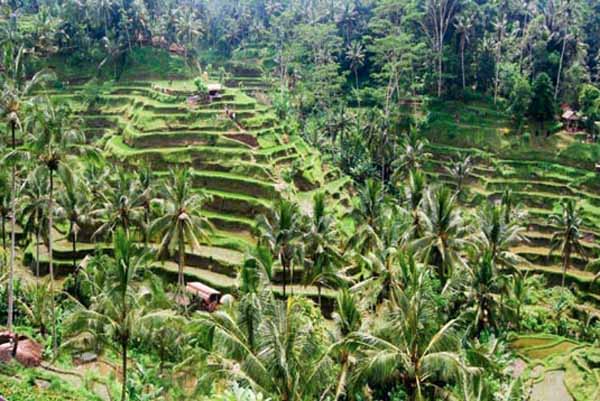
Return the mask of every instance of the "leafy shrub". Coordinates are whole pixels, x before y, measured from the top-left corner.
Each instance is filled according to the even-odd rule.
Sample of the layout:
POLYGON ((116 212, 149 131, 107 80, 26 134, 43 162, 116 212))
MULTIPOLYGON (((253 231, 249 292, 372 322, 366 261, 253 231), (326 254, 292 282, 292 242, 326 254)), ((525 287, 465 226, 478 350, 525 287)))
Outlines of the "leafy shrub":
POLYGON ((207 93, 208 89, 208 87, 204 81, 201 77, 196 77, 193 81, 197 91, 198 92, 201 94, 203 94, 207 93))

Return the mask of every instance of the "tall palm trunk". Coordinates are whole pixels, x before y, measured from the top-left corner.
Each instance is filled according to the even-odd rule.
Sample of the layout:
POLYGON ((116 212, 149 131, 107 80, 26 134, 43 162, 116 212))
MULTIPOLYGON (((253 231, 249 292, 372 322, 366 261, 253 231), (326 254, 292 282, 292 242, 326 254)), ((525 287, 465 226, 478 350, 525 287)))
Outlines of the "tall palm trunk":
POLYGON ((48 202, 48 257, 49 261, 50 287, 52 329, 53 345, 53 355, 57 356, 57 344, 56 317, 54 293, 54 280, 53 257, 53 237, 52 233, 53 225, 53 204, 54 182, 54 169, 50 167, 50 190, 48 202))
POLYGON ((35 268, 36 278, 39 278, 39 258, 40 252, 39 254, 40 245, 39 247, 40 237, 40 229, 39 226, 36 230, 36 259, 35 268))
POLYGON ((76 234, 74 230, 74 224, 75 223, 71 222, 70 233, 71 231, 72 247, 72 268, 74 273, 77 272, 77 253, 76 240, 77 242, 76 234))
POLYGON ((4 214, 1 216, 2 234, 2 245, 4 250, 6 250, 6 217, 4 214))
POLYGON ((127 391, 127 355, 128 351, 127 340, 123 339, 121 344, 122 348, 122 386, 121 401, 126 401, 127 391))
POLYGON ((556 81, 554 96, 554 100, 556 101, 558 96, 559 91, 561 74, 564 61, 564 56, 566 47, 567 35, 565 34, 562 45, 561 53, 558 70, 557 74, 556 81))
POLYGON ((465 70, 464 61, 465 39, 465 38, 464 34, 462 35, 460 44, 461 50, 461 68, 462 80, 462 84, 463 92, 466 88, 465 70))
POLYGON ((282 254, 280 254, 280 259, 283 270, 283 278, 282 283, 283 281, 283 296, 285 299, 286 295, 286 291, 287 271, 287 262, 285 256, 282 254))
POLYGON ((185 254, 185 243, 183 239, 183 229, 184 228, 180 227, 178 250, 179 253, 178 258, 178 291, 183 295, 184 285, 184 276, 185 254))
MULTIPOLYGON (((11 243, 9 275, 8 290, 8 309, 7 328, 9 332, 12 331, 14 312, 14 273, 16 238, 16 194, 16 167, 13 162, 11 176, 11 243)), ((16 148, 15 127, 15 122, 11 121, 12 141, 12 146, 13 152, 16 148)))
POLYGON ((438 54, 437 67, 438 71, 437 88, 437 96, 441 98, 442 90, 442 85, 443 63, 443 34, 440 34, 439 42, 438 47, 438 54))
POLYGON ((570 244, 565 246, 565 251, 563 257, 562 281, 561 286, 564 287, 565 285, 566 273, 570 264, 571 250, 570 244))

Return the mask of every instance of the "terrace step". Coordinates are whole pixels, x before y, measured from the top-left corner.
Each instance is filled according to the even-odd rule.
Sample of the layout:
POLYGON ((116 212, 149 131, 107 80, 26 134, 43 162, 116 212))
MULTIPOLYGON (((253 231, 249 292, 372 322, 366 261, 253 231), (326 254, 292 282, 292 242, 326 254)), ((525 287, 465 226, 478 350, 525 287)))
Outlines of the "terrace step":
MULTIPOLYGON (((199 281, 216 289, 225 292, 234 292, 237 288, 238 280, 234 277, 186 265, 183 270, 186 281, 199 281)), ((173 262, 165 262, 163 263, 157 263, 152 266, 152 270, 158 274, 166 276, 172 282, 176 281, 178 272, 178 265, 173 262)), ((315 300, 318 296, 318 289, 314 286, 306 286, 297 284, 286 285, 286 291, 288 295, 300 295, 309 297, 315 300)), ((336 295, 335 291, 324 287, 321 291, 322 298, 334 299, 336 295)), ((283 296, 283 286, 280 284, 272 284, 268 286, 277 296, 283 296)))
MULTIPOLYGON (((549 248, 545 247, 541 247, 524 245, 519 245, 521 246, 512 247, 511 251, 516 254, 523 257, 533 263, 546 266, 555 265, 561 265, 561 255, 557 252, 549 255, 549 248)), ((582 256, 575 253, 571 255, 571 266, 580 270, 584 270, 587 264, 587 260, 582 256)))

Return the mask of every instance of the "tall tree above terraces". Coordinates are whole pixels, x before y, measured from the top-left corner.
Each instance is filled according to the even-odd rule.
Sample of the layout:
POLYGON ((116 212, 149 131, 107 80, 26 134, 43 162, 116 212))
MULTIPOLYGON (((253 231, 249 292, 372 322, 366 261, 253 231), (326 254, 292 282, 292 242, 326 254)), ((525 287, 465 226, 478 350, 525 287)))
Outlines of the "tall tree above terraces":
POLYGON ((140 279, 150 258, 149 253, 143 253, 120 227, 113 235, 113 243, 114 257, 98 256, 88 264, 104 271, 104 280, 99 283, 90 281, 88 284, 96 295, 89 309, 81 306, 68 317, 65 323, 65 330, 70 338, 65 345, 91 340, 97 346, 110 349, 121 357, 121 370, 122 380, 121 401, 127 400, 127 386, 129 351, 141 327, 159 313, 146 307, 149 291, 140 291, 140 279))
POLYGON ((284 199, 279 201, 275 204, 270 216, 262 215, 258 217, 258 226, 260 233, 259 242, 270 250, 277 259, 283 270, 283 297, 287 295, 286 288, 288 283, 293 283, 293 276, 294 264, 298 262, 303 262, 304 246, 302 235, 303 235, 303 222, 299 207, 296 203, 284 199), (290 271, 290 277, 288 282, 288 273, 290 271))
POLYGON ((428 38, 431 44, 434 56, 437 73, 437 96, 441 98, 443 87, 443 54, 445 41, 447 32, 453 21, 458 4, 458 0, 425 0, 423 4, 423 17, 421 21, 421 25, 424 32, 428 38))
POLYGON ((562 263, 562 285, 564 288, 565 282, 566 274, 570 266, 572 257, 574 253, 579 253, 580 256, 586 258, 586 252, 581 242, 582 235, 581 231, 582 219, 580 215, 582 211, 577 206, 574 200, 562 200, 560 213, 556 213, 550 216, 548 222, 553 225, 559 228, 552 235, 550 254, 556 250, 561 251, 562 263))
POLYGON ((191 244, 194 251, 200 248, 200 241, 209 241, 208 233, 212 230, 212 226, 208 219, 202 214, 202 206, 207 199, 207 195, 193 191, 192 182, 193 178, 187 169, 183 170, 172 170, 161 191, 163 195, 162 204, 164 208, 165 214, 157 218, 152 224, 150 230, 152 236, 156 235, 161 238, 159 253, 163 255, 170 251, 176 250, 178 254, 178 294, 183 294, 185 284, 184 280, 185 252, 186 244, 191 244))
POLYGON ((557 31, 555 35, 559 36, 561 40, 561 47, 559 63, 555 81, 554 94, 554 101, 556 102, 558 98, 565 59, 565 54, 568 42, 574 39, 577 40, 576 33, 581 22, 581 16, 582 10, 580 2, 573 0, 560 0, 556 12, 556 25, 557 31))
POLYGON ((15 49, 12 43, 7 43, 4 52, 5 59, 4 63, 6 70, 3 75, 2 90, 0 98, 0 112, 9 130, 9 141, 12 151, 4 157, 4 162, 11 167, 10 203, 11 207, 11 244, 8 285, 8 317, 7 321, 8 331, 12 330, 14 307, 14 296, 13 292, 14 270, 16 251, 16 207, 17 177, 20 155, 17 148, 17 130, 22 131, 25 105, 35 88, 48 78, 46 72, 39 72, 27 79, 25 73, 25 62, 26 52, 24 48, 15 49))
POLYGON ((461 77, 463 92, 466 88, 465 65, 465 49, 467 44, 470 40, 471 31, 473 28, 473 15, 469 14, 464 14, 459 16, 456 20, 455 25, 456 30, 459 35, 460 39, 459 45, 460 47, 461 69, 461 77))
POLYGON ((37 279, 40 274, 39 268, 40 266, 39 260, 40 256, 40 242, 48 231, 47 226, 48 217, 47 211, 49 183, 47 170, 41 169, 34 169, 27 177, 23 185, 21 196, 19 200, 21 204, 20 214, 24 230, 29 233, 34 233, 35 243, 35 275, 37 279))
MULTIPOLYGON (((77 161, 75 156, 84 154, 90 157, 96 157, 96 151, 85 144, 85 137, 77 123, 78 119, 73 118, 71 110, 66 105, 47 100, 36 104, 28 118, 26 124, 29 137, 28 148, 32 155, 37 159, 40 164, 38 168, 43 168, 47 170, 49 177, 49 186, 47 212, 48 224, 47 222, 48 259, 51 288, 54 284, 53 250, 54 240, 53 234, 54 226, 56 178, 60 171, 70 168, 77 161)), ((53 349, 55 356, 58 350, 58 342, 56 334, 56 310, 54 300, 52 305, 52 327, 53 349)), ((54 292, 52 287, 49 292, 54 292)))

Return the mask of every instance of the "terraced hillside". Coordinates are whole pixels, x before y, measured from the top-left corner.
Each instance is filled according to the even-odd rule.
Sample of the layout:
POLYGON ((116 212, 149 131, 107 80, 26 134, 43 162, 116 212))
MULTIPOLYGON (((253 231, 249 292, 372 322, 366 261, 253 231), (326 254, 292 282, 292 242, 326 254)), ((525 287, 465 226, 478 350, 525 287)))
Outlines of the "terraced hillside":
MULTIPOLYGON (((324 190, 337 198, 349 179, 321 162, 320 154, 308 146, 301 138, 287 135, 279 125, 277 117, 269 107, 246 94, 249 89, 256 90, 256 77, 251 77, 252 88, 245 88, 240 82, 249 81, 248 77, 240 77, 233 88, 224 88, 219 99, 198 101, 196 105, 188 100, 197 92, 191 80, 159 81, 128 81, 103 85, 93 90, 93 97, 89 96, 90 86, 78 85, 51 92, 52 96, 67 102, 84 117, 87 140, 104 148, 108 158, 134 169, 143 162, 148 163, 159 177, 167 173, 170 168, 184 166, 191 169, 195 188, 209 195, 210 199, 205 206, 205 213, 216 228, 209 241, 199 249, 188 249, 185 272, 189 279, 199 280, 220 289, 229 290, 235 285, 236 268, 242 262, 245 251, 254 245, 253 227, 256 216, 267 212, 273 203, 284 195, 296 199, 305 211, 310 205, 315 191, 324 190)), ((71 246, 64 236, 59 235, 53 251, 61 273, 71 271, 71 246)), ((166 275, 176 277, 177 267, 174 262, 165 262, 155 268, 166 275)), ((78 260, 102 245, 78 244, 78 260)), ((312 295, 317 290, 298 285, 294 291, 312 295)), ((43 248, 40 258, 43 266, 47 259, 47 250, 43 248)), ((35 254, 32 243, 27 253, 30 262, 35 254)), ((277 282, 281 274, 275 274, 277 282)))
POLYGON ((550 139, 538 139, 539 144, 520 146, 523 151, 516 151, 512 143, 521 139, 515 135, 509 135, 511 123, 505 114, 484 106, 479 105, 462 109, 462 117, 455 118, 451 107, 434 119, 429 135, 431 142, 429 149, 434 156, 427 164, 426 168, 429 175, 439 181, 456 185, 446 169, 452 162, 470 155, 474 164, 473 169, 466 181, 467 195, 463 201, 474 206, 483 202, 498 200, 506 189, 510 189, 517 200, 527 210, 526 233, 528 241, 514 248, 514 252, 526 258, 532 264, 521 267, 545 274, 552 282, 560 283, 561 262, 559 254, 548 255, 552 233, 556 228, 548 224, 548 218, 563 197, 575 199, 583 212, 586 255, 573 255, 572 262, 573 269, 568 273, 568 280, 579 283, 586 290, 595 274, 585 270, 588 260, 598 257, 600 246, 596 243, 600 236, 600 177, 594 169, 592 159, 585 162, 575 161, 563 150, 576 147, 595 146, 579 143, 577 139, 561 133, 550 139), (471 114, 478 116, 481 120, 477 125, 471 125, 471 114), (551 152, 546 149, 556 145, 560 141, 559 152, 551 152), (443 125, 445 134, 437 135, 443 125))

